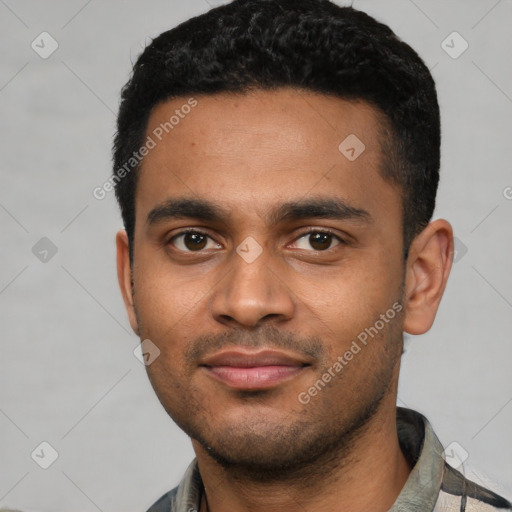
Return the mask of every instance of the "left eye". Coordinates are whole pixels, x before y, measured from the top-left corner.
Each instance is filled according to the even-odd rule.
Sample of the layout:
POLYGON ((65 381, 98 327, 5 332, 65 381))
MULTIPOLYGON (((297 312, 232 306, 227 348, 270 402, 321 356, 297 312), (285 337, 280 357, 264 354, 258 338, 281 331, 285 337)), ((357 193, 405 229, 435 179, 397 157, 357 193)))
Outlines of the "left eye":
POLYGON ((332 233, 319 231, 307 233, 298 238, 295 244, 298 245, 302 241, 307 240, 300 249, 304 249, 308 250, 309 248, 304 245, 308 245, 317 251, 324 251, 332 248, 332 242, 334 241, 338 242, 334 246, 341 244, 341 239, 332 233))

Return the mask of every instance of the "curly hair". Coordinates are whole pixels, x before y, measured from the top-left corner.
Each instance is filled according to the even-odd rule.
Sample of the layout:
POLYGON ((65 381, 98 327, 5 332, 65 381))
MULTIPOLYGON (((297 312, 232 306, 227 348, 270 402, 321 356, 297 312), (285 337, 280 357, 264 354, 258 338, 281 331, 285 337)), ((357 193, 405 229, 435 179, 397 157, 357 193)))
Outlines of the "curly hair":
POLYGON ((115 189, 132 253, 135 222, 135 194, 140 163, 131 157, 143 143, 150 113, 155 106, 169 99, 195 94, 211 94, 226 92, 243 93, 255 89, 270 90, 283 87, 291 87, 351 100, 364 101, 376 109, 381 119, 382 176, 399 188, 402 202, 404 253, 406 258, 411 240, 428 224, 434 211, 440 164, 440 116, 434 80, 424 62, 412 48, 397 37, 390 28, 366 14, 351 7, 341 7, 328 0, 235 0, 191 19, 156 37, 144 50, 134 65, 130 81, 123 87, 113 151, 114 176, 119 168, 124 167, 123 180, 116 176, 115 189))

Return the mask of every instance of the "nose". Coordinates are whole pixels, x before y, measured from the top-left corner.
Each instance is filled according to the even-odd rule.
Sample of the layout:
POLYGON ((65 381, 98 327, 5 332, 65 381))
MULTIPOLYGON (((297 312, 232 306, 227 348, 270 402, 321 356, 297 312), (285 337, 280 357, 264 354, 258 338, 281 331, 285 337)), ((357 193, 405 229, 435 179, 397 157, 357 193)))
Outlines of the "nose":
POLYGON ((267 251, 263 251, 254 261, 244 259, 237 253, 233 252, 227 274, 217 285, 211 299, 211 308, 214 319, 223 324, 236 325, 250 328, 255 327, 266 319, 272 319, 279 322, 291 319, 294 315, 295 305, 292 292, 282 272, 273 266, 267 251))

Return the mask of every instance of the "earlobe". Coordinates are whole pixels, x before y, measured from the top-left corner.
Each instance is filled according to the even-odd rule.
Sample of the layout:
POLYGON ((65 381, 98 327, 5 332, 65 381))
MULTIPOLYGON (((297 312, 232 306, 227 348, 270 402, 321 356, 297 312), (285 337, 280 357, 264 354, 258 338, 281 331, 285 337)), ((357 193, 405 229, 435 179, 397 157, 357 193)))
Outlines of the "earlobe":
POLYGON ((129 318, 130 324, 135 333, 139 336, 139 331, 138 324, 135 312, 132 278, 132 271, 130 257, 129 241, 126 231, 122 230, 116 234, 117 260, 117 269, 118 281, 127 313, 129 318))
POLYGON ((412 242, 406 266, 406 271, 404 299, 405 307, 404 331, 410 334, 422 334, 428 331, 431 327, 435 318, 447 281, 451 268, 453 256, 453 231, 451 226, 445 219, 439 219, 430 223, 412 242))

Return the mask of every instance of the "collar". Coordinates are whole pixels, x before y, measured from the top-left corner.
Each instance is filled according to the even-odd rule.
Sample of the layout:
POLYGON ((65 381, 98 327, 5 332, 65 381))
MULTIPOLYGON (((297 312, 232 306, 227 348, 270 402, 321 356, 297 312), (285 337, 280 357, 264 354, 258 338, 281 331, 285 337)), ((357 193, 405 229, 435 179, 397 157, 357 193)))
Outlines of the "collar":
MULTIPOLYGON (((433 512, 441 488, 445 466, 443 456, 443 447, 440 442, 427 419, 419 413, 410 409, 397 407, 397 428, 400 445, 404 454, 413 468, 401 492, 389 512, 433 512)), ((171 499, 171 510, 177 512, 188 512, 192 510, 199 510, 202 494, 204 489, 196 459, 194 459, 187 469, 178 487, 173 491, 171 499)))
POLYGON ((429 512, 433 511, 439 495, 443 479, 445 464, 443 456, 444 449, 427 419, 419 413, 410 409, 397 407, 397 428, 399 440, 402 451, 413 468, 403 488, 389 512, 429 512))

